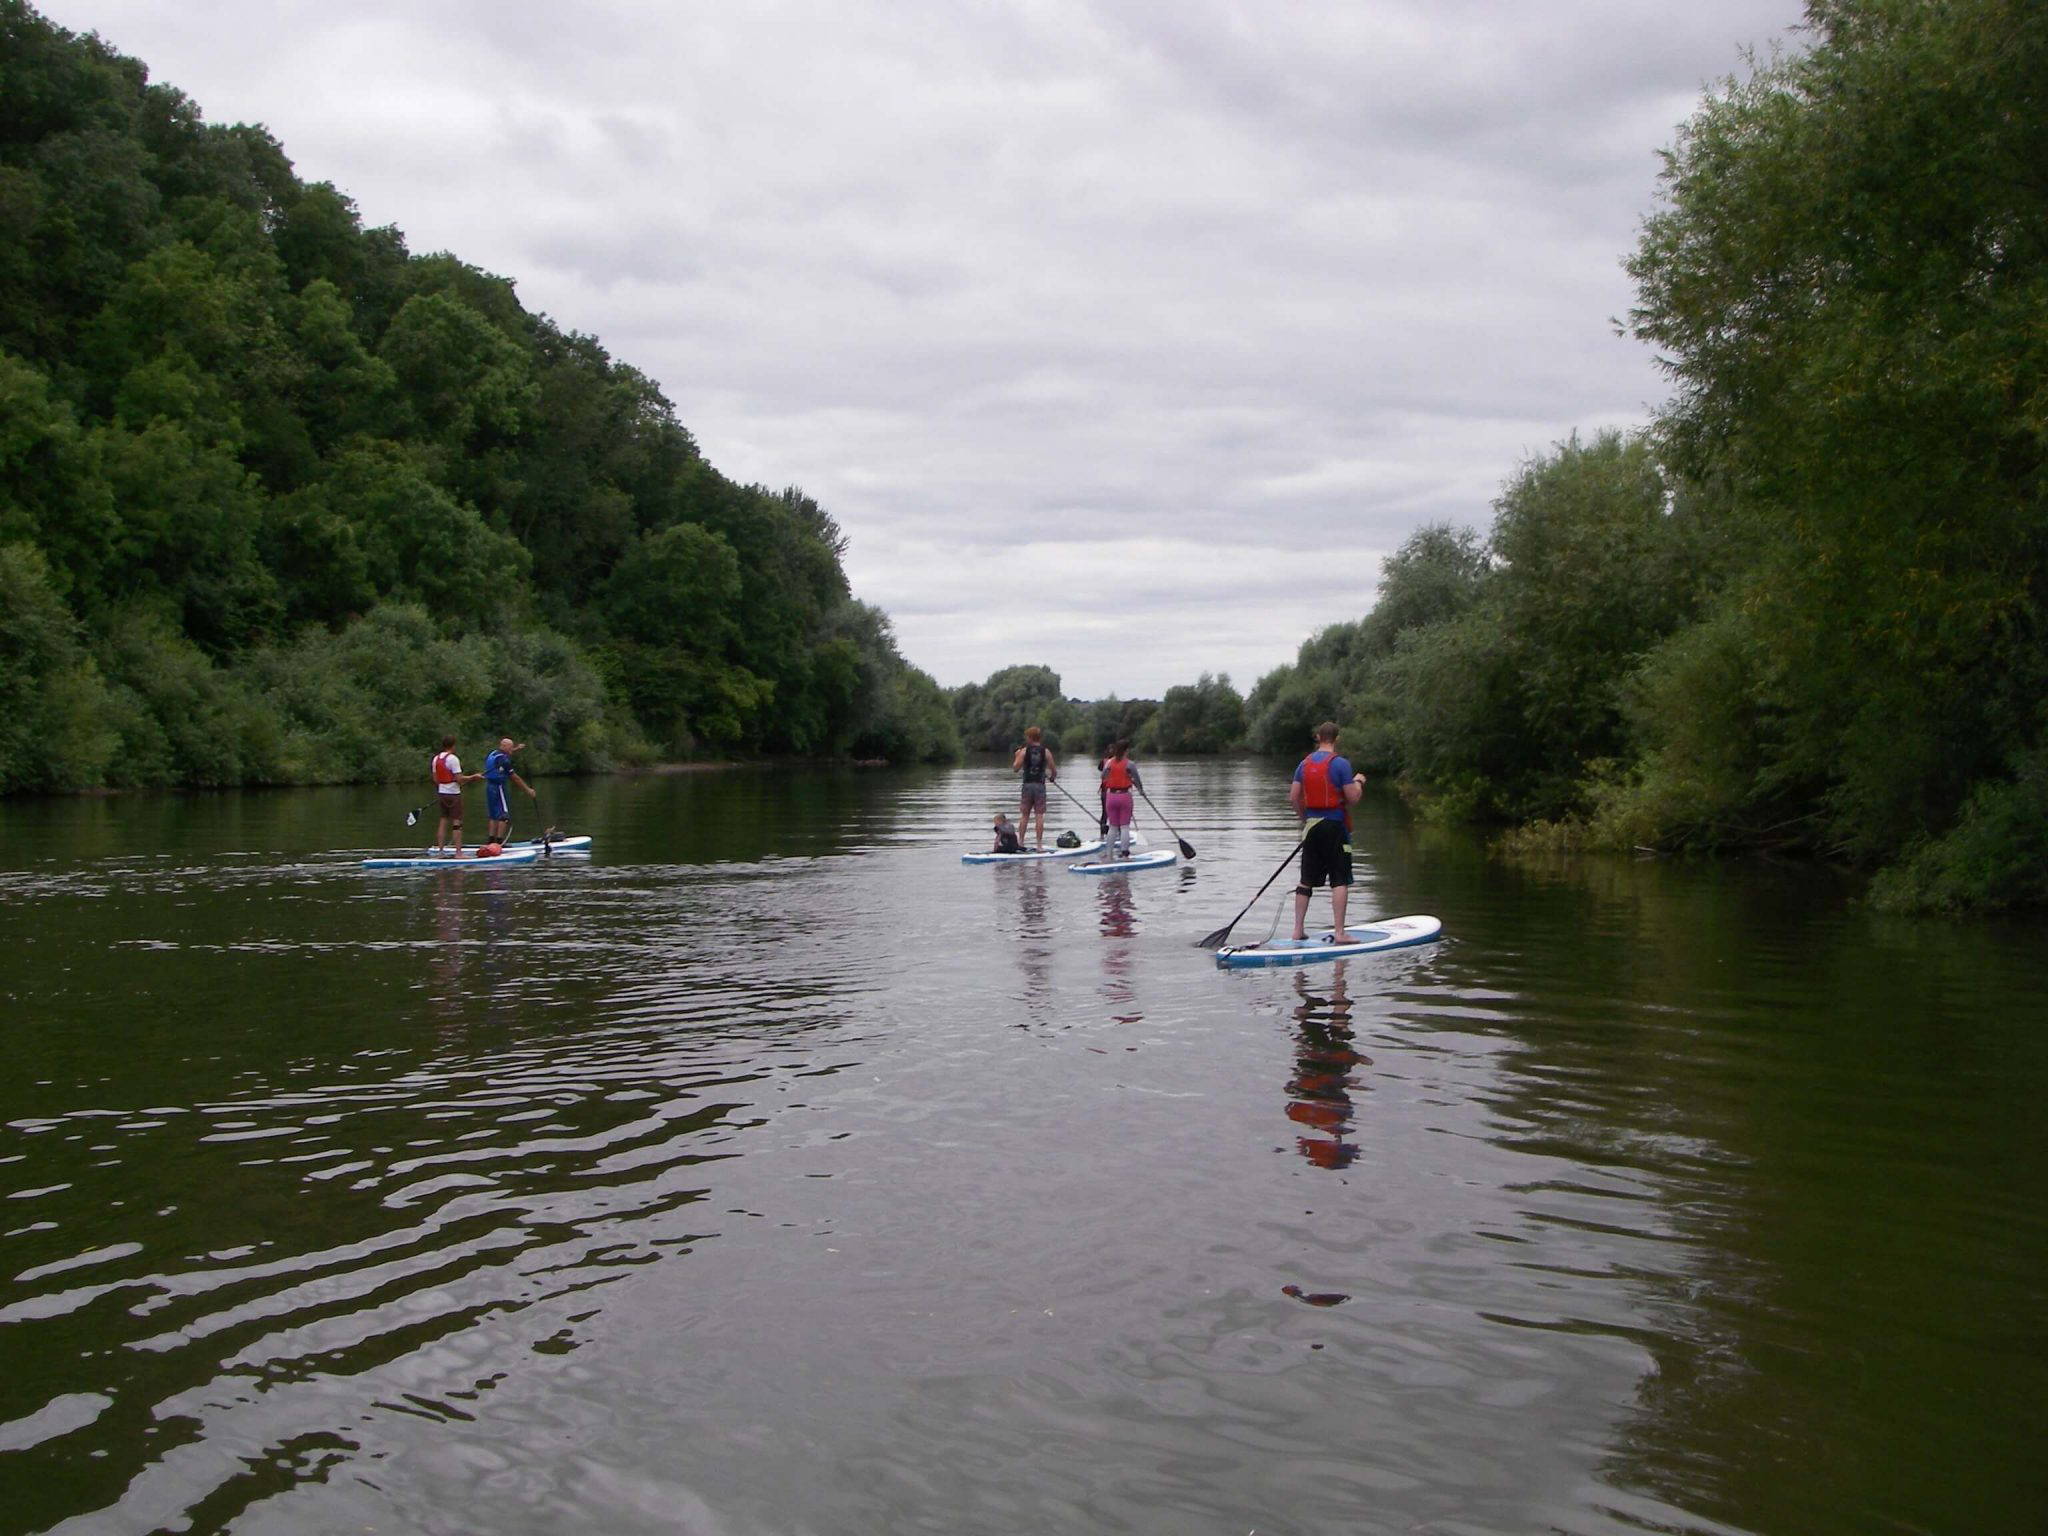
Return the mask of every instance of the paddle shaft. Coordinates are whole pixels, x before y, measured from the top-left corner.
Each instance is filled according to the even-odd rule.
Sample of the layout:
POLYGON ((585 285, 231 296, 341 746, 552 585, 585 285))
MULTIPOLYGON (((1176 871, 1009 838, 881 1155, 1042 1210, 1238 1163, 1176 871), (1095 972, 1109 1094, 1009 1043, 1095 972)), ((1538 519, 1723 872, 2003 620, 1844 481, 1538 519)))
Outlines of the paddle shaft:
POLYGON ((1139 785, 1139 792, 1150 809, 1176 838, 1182 857, 1191 860, 1196 858, 1196 850, 1188 841, 1181 837, 1158 809, 1155 803, 1151 801, 1148 793, 1139 785))
MULTIPOLYGON (((1072 803, 1086 815, 1087 807, 1054 777, 1050 782, 1072 803)), ((1107 828, 1106 813, 1098 813, 1099 833, 1106 835, 1107 828)))
POLYGON ((1298 847, 1291 848, 1260 889, 1230 923, 1203 938, 1195 947, 1207 949, 1215 949, 1221 947, 1231 931, 1263 896, 1272 884, 1296 857, 1299 851, 1298 847))

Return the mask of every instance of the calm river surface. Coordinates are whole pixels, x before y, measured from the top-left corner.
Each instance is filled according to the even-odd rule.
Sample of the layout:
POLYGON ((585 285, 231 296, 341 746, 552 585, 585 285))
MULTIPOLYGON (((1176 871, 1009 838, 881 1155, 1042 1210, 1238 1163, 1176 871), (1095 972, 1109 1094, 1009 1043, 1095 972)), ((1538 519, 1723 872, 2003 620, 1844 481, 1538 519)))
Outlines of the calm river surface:
MULTIPOLYGON (((1335 967, 1226 975, 1189 944, 1242 907, 1290 844, 1280 764, 1166 762, 1147 781, 1199 860, 1126 878, 959 864, 1013 784, 1000 769, 700 775, 540 784, 548 819, 598 838, 594 857, 523 868, 366 875, 356 858, 404 842, 409 793, 382 788, 0 804, 0 1532, 669 1533, 720 1536, 1006 1533, 2040 1532, 2048 1514, 2048 928, 1882 920, 1815 872, 1673 861, 1507 865, 1368 796, 1354 913, 1436 913, 1446 943, 1335 967)), ((1271 896, 1236 932, 1267 931, 1271 896)))

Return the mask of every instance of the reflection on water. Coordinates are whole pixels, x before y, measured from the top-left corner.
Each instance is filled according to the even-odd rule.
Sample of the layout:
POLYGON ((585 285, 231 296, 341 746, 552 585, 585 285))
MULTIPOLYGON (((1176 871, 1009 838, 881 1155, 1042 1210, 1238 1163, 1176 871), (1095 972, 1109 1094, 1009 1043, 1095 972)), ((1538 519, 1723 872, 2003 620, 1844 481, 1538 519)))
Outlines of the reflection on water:
POLYGON ((1190 941, 1237 911, 1286 847, 1285 764, 1148 764, 1148 785, 1199 861, 1127 877, 958 864, 1012 784, 1004 770, 686 776, 549 785, 550 821, 599 837, 592 858, 366 879, 354 861, 403 837, 404 797, 377 789, 0 804, 0 990, 10 1065, 0 1091, 0 1530, 812 1532, 2032 1530, 2048 1489, 2036 1464, 2048 1227, 2043 933, 1876 920, 1812 874, 1719 864, 1496 864, 1472 840, 1415 830, 1387 800, 1360 807, 1358 913, 1441 915, 1445 944, 1321 969, 1220 974, 1190 941))
POLYGON ((1359 1153, 1351 1134, 1355 1115, 1354 1093, 1364 1091, 1363 1070, 1371 1062, 1355 1048, 1351 1026, 1351 1002, 1346 984, 1351 963, 1339 961, 1313 979, 1307 971, 1295 971, 1293 987, 1300 1001, 1294 1012, 1298 1039, 1294 1075, 1289 1082, 1288 1116, 1307 1133, 1297 1136, 1296 1145, 1302 1156, 1316 1166, 1329 1169, 1349 1168, 1359 1153))

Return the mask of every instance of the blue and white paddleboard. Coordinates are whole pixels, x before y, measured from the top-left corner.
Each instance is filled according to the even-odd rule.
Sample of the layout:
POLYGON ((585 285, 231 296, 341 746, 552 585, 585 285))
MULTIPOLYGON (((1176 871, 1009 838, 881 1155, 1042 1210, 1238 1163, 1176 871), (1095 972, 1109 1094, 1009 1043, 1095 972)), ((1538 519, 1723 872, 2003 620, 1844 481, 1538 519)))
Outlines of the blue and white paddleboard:
POLYGON ((1115 859, 1068 865, 1070 872, 1090 874, 1118 873, 1165 867, 1176 862, 1178 855, 1173 849, 1159 849, 1140 853, 1135 853, 1121 859, 1115 859))
MULTIPOLYGON (((594 840, 589 834, 588 835, 556 836, 547 840, 547 848, 554 853, 575 852, 589 853, 594 840)), ((504 846, 508 849, 532 847, 542 848, 542 840, 538 838, 516 839, 504 846)))
POLYGON ((1067 848, 1049 847, 1044 849, 1011 854, 989 852, 962 854, 962 862, 968 864, 995 864, 1037 862, 1078 858, 1101 850, 1107 846, 1106 840, 1098 839, 1067 848))
POLYGON ((451 854, 428 854, 366 858, 361 862, 364 869, 482 868, 533 863, 544 857, 540 843, 507 845, 499 854, 486 858, 479 858, 473 850, 466 850, 459 856, 451 854))
POLYGON ((1215 951, 1217 967, 1231 969, 1296 966, 1370 954, 1432 942, 1441 935, 1442 922, 1431 915, 1412 915, 1347 924, 1350 943, 1333 944, 1329 932, 1304 940, 1283 939, 1242 947, 1226 947, 1215 951))

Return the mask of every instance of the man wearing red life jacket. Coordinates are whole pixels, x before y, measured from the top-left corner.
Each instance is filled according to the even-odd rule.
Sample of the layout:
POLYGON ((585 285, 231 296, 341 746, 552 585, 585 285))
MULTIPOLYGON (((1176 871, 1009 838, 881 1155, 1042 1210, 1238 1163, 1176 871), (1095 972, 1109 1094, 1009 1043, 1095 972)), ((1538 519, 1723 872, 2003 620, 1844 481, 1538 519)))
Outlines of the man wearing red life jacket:
POLYGON ((439 814, 439 822, 434 854, 448 852, 446 847, 451 829, 453 833, 453 856, 460 857, 462 850, 462 785, 482 778, 478 773, 464 773, 454 750, 456 738, 451 735, 443 738, 441 749, 431 760, 431 773, 434 783, 439 814))
POLYGON ((1340 943, 1350 940, 1345 925, 1349 889, 1353 875, 1349 810, 1362 796, 1363 777, 1355 775, 1347 760, 1335 752, 1339 726, 1327 721, 1316 728, 1317 747, 1296 769, 1289 790, 1290 803, 1304 822, 1299 882, 1295 892, 1294 939, 1303 940, 1311 891, 1326 882, 1332 887, 1333 941, 1340 943))

